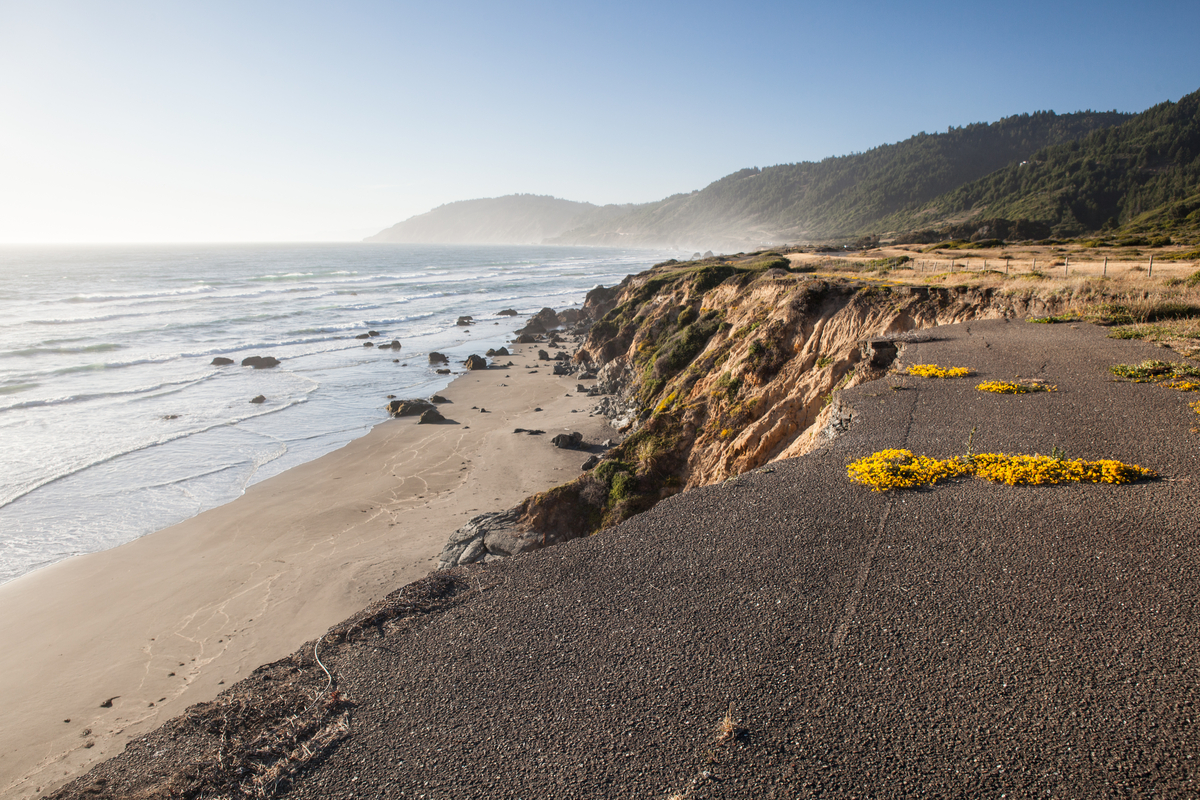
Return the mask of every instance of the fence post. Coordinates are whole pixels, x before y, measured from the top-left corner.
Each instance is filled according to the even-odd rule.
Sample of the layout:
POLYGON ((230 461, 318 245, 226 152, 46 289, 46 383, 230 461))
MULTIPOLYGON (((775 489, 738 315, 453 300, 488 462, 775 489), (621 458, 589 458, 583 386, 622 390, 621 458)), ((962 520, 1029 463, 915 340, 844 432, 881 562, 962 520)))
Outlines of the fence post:
POLYGON ((1151 254, 1149 262, 1148 277, 1152 277, 1153 263, 1155 255, 1151 254))
POLYGON ((1107 272, 1107 267, 1108 257, 1104 258, 1103 274, 1106 278, 1107 272))
POLYGON ((1009 273, 1009 260, 1007 257, 1005 260, 1005 271, 1006 277, 1009 273))
POLYGON ((1064 277, 1067 277, 1069 273, 1069 255, 1065 256, 1064 269, 1064 277))

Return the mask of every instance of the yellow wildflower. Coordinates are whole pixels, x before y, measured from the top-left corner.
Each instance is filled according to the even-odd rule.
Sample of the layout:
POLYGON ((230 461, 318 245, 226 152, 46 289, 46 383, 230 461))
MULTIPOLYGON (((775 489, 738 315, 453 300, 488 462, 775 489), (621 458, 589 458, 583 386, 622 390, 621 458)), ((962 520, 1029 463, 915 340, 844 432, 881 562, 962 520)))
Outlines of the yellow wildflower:
POLYGON ((934 364, 910 365, 907 370, 907 374, 927 378, 952 378, 965 377, 970 374, 970 369, 959 367, 944 368, 934 364))
POLYGON ((1002 381, 986 381, 975 386, 977 390, 1003 394, 1021 394, 1044 391, 1048 392, 1057 391, 1056 386, 1035 381, 1024 382, 1002 381))
POLYGON ((882 491, 931 485, 948 478, 971 475, 987 480, 1008 485, 1044 485, 1071 482, 1122 484, 1141 479, 1158 477, 1152 470, 1110 459, 1091 461, 1081 459, 1067 460, 1043 455, 1012 455, 987 453, 966 457, 940 460, 925 456, 918 456, 907 450, 889 449, 862 458, 848 465, 848 475, 851 480, 864 484, 874 491, 882 491))

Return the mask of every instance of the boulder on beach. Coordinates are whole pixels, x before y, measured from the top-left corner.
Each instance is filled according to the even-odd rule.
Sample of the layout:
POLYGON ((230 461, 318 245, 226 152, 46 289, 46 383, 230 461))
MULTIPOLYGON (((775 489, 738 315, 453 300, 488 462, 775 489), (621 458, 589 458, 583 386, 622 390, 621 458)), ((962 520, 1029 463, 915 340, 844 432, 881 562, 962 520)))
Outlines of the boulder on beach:
POLYGON ((551 360, 549 355, 546 350, 538 350, 538 359, 541 360, 547 361, 551 360))
POLYGON ((464 362, 468 370, 480 370, 487 369, 488 365, 485 358, 475 354, 471 354, 464 362))
POLYGON ((561 363, 556 363, 553 367, 553 375, 570 375, 574 370, 573 366, 561 363))
POLYGON ((430 364, 443 363, 448 363, 449 361, 448 356, 435 351, 429 353, 428 359, 430 364))
POLYGON ((216 357, 211 361, 211 365, 217 366, 221 366, 230 365, 235 363, 233 359, 225 357, 216 357))
POLYGON ((376 337, 380 335, 378 331, 373 330, 369 330, 368 332, 368 336, 372 337, 376 337))
POLYGON ((521 334, 544 334, 547 330, 539 320, 535 319, 530 321, 518 331, 521 334))
POLYGON ((558 323, 562 326, 570 326, 575 324, 579 321, 581 312, 577 309, 571 308, 558 313, 557 316, 558 323))
POLYGON ((367 342, 363 342, 363 346, 366 347, 374 347, 374 343, 368 341, 367 342))
POLYGON ((442 375, 446 375, 451 374, 451 370, 449 369, 437 369, 436 374, 442 375))
POLYGON ((456 324, 459 326, 468 326, 473 324, 473 317, 468 315, 458 317, 456 324))
POLYGON ((506 356, 511 355, 507 348, 502 346, 498 349, 491 349, 487 350, 486 355, 489 357, 495 357, 506 356))
POLYGON ((422 413, 418 421, 418 424, 428 424, 441 422, 445 421, 444 416, 434 408, 431 408, 422 413))
POLYGON ((266 398, 262 395, 259 395, 248 401, 252 404, 261 404, 265 402, 266 398))
POLYGON ((582 433, 578 432, 573 432, 569 434, 559 434, 552 438, 551 442, 556 448, 565 449, 578 449, 582 443, 583 439, 582 433))
POLYGON ((401 417, 421 415, 425 412, 434 408, 432 403, 423 399, 402 399, 390 401, 387 406, 388 413, 392 416, 397 418, 401 417))
POLYGON ((451 401, 443 396, 435 394, 430 399, 431 402, 435 404, 442 404, 451 403, 451 401))
POLYGON ((516 337, 517 338, 513 341, 518 344, 527 344, 536 342, 537 338, 531 334, 521 334, 516 337))
POLYGON ((518 316, 518 312, 516 310, 509 308, 510 309, 505 309, 498 312, 498 316, 518 316))
POLYGON ((370 334, 366 333, 361 334, 357 335, 353 338, 360 339, 366 339, 370 338, 370 334))
POLYGON ((600 457, 593 455, 586 460, 581 467, 581 470, 585 472, 589 471, 595 467, 600 463, 600 457))
POLYGON ((544 307, 532 318, 541 324, 544 329, 548 331, 558 326, 559 322, 557 313, 552 308, 544 307))
POLYGON ((271 368, 279 365, 281 361, 271 356, 251 356, 242 360, 241 365, 252 367, 256 369, 260 369, 271 368))
POLYGON ((402 346, 399 340, 392 340, 392 342, 388 344, 383 344, 379 345, 380 348, 401 349, 402 346))

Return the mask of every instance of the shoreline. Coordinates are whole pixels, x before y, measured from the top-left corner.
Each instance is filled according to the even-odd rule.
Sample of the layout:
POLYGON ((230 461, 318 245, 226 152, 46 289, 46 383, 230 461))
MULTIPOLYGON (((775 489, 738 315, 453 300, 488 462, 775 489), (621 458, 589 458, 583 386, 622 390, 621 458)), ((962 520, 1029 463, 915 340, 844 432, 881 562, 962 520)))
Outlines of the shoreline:
POLYGON ((452 402, 439 408, 455 424, 417 425, 415 418, 387 419, 344 447, 249 487, 241 498, 113 549, 66 559, 0 585, 0 631, 11 644, 0 657, 0 683, 10 699, 8 720, 0 737, 0 797, 30 797, 62 783, 121 750, 125 742, 152 729, 310 639, 389 592, 431 572, 449 535, 474 515, 510 508, 530 495, 574 478, 587 454, 554 448, 548 440, 558 432, 581 431, 588 442, 614 434, 604 418, 587 416, 594 400, 575 392, 576 376, 553 376, 551 362, 536 362, 537 345, 510 346, 512 366, 458 374, 442 394, 452 402), (545 429, 545 436, 514 435, 515 427, 545 429))

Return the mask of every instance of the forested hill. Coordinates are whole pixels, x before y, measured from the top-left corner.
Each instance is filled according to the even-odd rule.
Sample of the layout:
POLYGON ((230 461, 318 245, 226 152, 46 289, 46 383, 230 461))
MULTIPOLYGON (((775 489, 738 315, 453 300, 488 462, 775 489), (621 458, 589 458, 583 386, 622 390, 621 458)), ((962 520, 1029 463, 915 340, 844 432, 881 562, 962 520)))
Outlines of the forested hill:
POLYGON ((1009 117, 993 123, 977 123, 935 134, 921 133, 899 143, 880 146, 867 152, 811 162, 745 169, 727 176, 698 191, 639 206, 615 218, 590 219, 554 240, 560 243, 670 246, 689 248, 744 249, 754 245, 850 236, 872 228, 882 219, 914 204, 926 202, 1015 162, 1019 163, 1046 146, 1069 142, 1131 119, 1131 115, 1114 112, 1084 112, 1061 115, 1046 111, 1009 117))
POLYGON ((1030 220, 1044 223, 1054 236, 1071 236, 1104 229, 1123 229, 1130 232, 1200 230, 1200 90, 1175 101, 1159 104, 1116 127, 1093 131, 1081 139, 1054 144, 925 204, 914 203, 875 226, 877 231, 910 231, 925 228, 938 229, 955 222, 970 227, 970 219, 1030 220))
POLYGON ((544 196, 519 194, 501 197, 460 201, 446 204, 426 213, 412 217, 366 239, 370 242, 417 243, 512 244, 540 243, 578 225, 589 216, 603 219, 622 213, 628 206, 599 206, 544 196))

